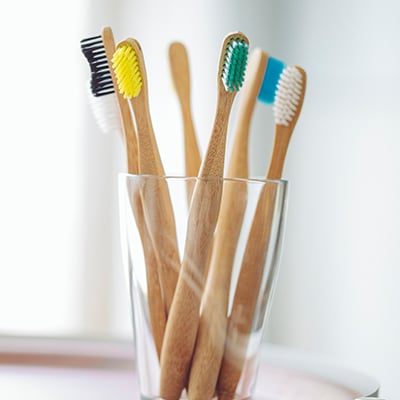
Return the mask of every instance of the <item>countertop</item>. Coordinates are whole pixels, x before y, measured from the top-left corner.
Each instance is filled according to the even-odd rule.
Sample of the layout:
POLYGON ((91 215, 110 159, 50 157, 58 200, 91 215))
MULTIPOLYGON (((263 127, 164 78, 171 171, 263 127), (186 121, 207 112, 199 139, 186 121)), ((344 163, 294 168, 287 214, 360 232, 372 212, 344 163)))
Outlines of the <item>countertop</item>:
MULTIPOLYGON (((70 338, 30 338, 0 337, 0 399, 15 400, 81 400, 107 400, 111 399, 126 400, 139 399, 136 377, 133 345, 128 341, 107 341, 70 338)), ((377 395, 379 383, 371 377, 333 365, 319 357, 292 349, 271 345, 265 345, 262 350, 261 361, 255 396, 255 400, 351 400, 358 396, 377 395)))

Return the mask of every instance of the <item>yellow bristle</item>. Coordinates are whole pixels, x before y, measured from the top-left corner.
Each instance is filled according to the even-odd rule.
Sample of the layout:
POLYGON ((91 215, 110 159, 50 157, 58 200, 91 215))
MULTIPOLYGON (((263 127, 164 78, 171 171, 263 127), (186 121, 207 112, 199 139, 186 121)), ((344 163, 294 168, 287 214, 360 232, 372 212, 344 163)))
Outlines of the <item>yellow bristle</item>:
POLYGON ((143 83, 136 53, 130 45, 122 45, 116 49, 112 59, 112 64, 115 74, 119 91, 125 98, 132 98, 138 96, 141 90, 143 83))

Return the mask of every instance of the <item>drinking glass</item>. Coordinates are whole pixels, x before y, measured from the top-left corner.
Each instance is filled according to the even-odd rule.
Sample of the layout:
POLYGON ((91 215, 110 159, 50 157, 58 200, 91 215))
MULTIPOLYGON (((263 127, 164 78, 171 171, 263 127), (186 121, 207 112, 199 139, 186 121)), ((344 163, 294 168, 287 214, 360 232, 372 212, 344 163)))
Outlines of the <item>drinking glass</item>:
POLYGON ((183 399, 193 392, 202 393, 202 398, 235 399, 251 399, 257 377, 259 349, 265 329, 277 280, 284 232, 288 187, 288 182, 281 180, 175 177, 119 174, 120 221, 123 258, 129 284, 139 386, 142 399, 183 399), (203 192, 220 190, 222 195, 210 198, 205 195, 197 208, 191 200, 202 187, 207 189, 203 192), (182 333, 174 345, 166 344, 180 328, 182 333), (175 365, 185 380, 175 379, 175 365), (172 386, 177 394, 170 396, 167 386, 172 386), (166 368, 167 360, 174 360, 166 368), (163 374, 170 377, 164 381, 163 374))

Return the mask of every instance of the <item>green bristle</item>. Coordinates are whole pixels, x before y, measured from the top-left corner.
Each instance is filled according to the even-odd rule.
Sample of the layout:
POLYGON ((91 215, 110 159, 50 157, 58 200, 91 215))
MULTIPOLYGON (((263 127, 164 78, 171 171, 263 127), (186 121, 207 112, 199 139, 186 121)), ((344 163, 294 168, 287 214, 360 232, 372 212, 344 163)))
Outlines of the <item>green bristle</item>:
POLYGON ((248 53, 248 46, 247 42, 239 38, 234 38, 229 41, 226 48, 223 66, 222 67, 221 77, 223 81, 226 90, 232 92, 239 91, 243 84, 244 80, 246 67, 247 63, 248 53))

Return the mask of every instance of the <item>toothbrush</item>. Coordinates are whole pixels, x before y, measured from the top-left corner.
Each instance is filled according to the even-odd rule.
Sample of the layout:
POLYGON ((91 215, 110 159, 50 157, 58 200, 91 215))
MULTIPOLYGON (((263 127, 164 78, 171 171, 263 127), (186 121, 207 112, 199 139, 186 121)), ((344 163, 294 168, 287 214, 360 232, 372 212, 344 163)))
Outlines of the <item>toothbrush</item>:
POLYGON ((223 41, 218 70, 218 89, 217 108, 213 128, 206 153, 201 165, 197 181, 194 189, 189 213, 186 240, 183 260, 180 272, 173 304, 168 318, 161 356, 160 397, 166 400, 178 400, 187 382, 190 364, 195 344, 199 319, 199 312, 201 299, 202 283, 214 232, 217 221, 222 192, 222 180, 224 165, 226 137, 230 113, 235 98, 243 83, 247 60, 248 50, 248 39, 243 33, 237 32, 226 36, 223 41))
MULTIPOLYGON (((131 111, 128 104, 117 90, 117 97, 123 123, 125 136, 125 142, 127 154, 128 168, 128 172, 131 174, 138 174, 138 147, 137 138, 133 122, 131 111)), ((115 51, 115 43, 113 33, 111 27, 104 27, 102 30, 102 37, 105 50, 107 57, 109 70, 110 70, 114 88, 117 88, 117 80, 114 72, 112 68, 111 60, 115 51)))
MULTIPOLYGON (((241 374, 245 359, 246 351, 253 320, 262 277, 271 230, 276 192, 274 187, 266 186, 260 196, 254 216, 243 259, 228 326, 227 339, 217 387, 218 399, 223 400, 233 399, 241 374)), ((291 137, 299 116, 304 99, 306 84, 306 73, 302 68, 294 66, 284 67, 279 79, 273 107, 275 123, 275 135, 271 161, 266 175, 267 179, 281 179, 285 158, 291 137)))
MULTIPOLYGON (((154 133, 149 109, 148 88, 145 64, 142 50, 139 43, 134 39, 128 38, 118 44, 112 59, 113 69, 115 73, 119 90, 132 106, 136 121, 139 149, 139 173, 163 177, 165 174, 154 133)), ((180 267, 180 261, 177 242, 175 220, 167 183, 161 179, 154 179, 153 184, 146 185, 143 189, 143 204, 145 216, 155 251, 158 253, 160 282, 167 314, 168 315, 171 306, 180 267)))
MULTIPOLYGON (((185 160, 185 171, 187 177, 197 177, 201 162, 200 150, 197 140, 192 116, 190 99, 191 95, 189 62, 186 48, 183 43, 177 42, 172 42, 169 47, 169 59, 171 72, 174 85, 179 101, 181 109, 183 122, 184 132, 185 160)), ((188 204, 189 206, 193 190, 193 181, 188 182, 187 192, 188 204)))
MULTIPOLYGON (((211 399, 214 395, 224 349, 226 333, 229 293, 233 260, 240 231, 241 222, 245 212, 246 183, 236 182, 234 188, 228 181, 224 188, 222 198, 217 230, 214 238, 211 260, 202 302, 202 309, 194 354, 191 367, 188 390, 190 400, 198 400, 211 399)), ((267 62, 268 55, 260 49, 255 49, 250 56, 243 87, 240 94, 240 102, 238 119, 232 153, 228 169, 227 176, 231 178, 248 178, 248 141, 251 119, 263 78, 267 62)))
POLYGON ((110 127, 114 126, 118 128, 121 126, 126 146, 128 168, 128 172, 134 174, 138 173, 137 162, 137 144, 136 135, 129 106, 119 93, 115 93, 116 83, 114 74, 110 65, 110 61, 115 48, 115 44, 112 30, 109 26, 102 29, 101 35, 81 40, 81 49, 88 61, 92 72, 91 89, 93 95, 95 99, 90 100, 94 109, 94 113, 102 126, 110 127), (99 112, 103 112, 103 118, 100 119, 99 112), (113 122, 119 119, 120 125, 113 122))
MULTIPOLYGON (((132 209, 134 213, 142 243, 146 265, 146 279, 148 288, 151 288, 151 296, 148 296, 148 304, 151 328, 158 357, 160 358, 162 342, 166 324, 166 313, 164 307, 157 266, 158 262, 154 249, 151 242, 151 233, 148 228, 144 218, 143 205, 140 196, 136 196, 133 200, 134 201, 132 209)), ((125 129, 125 141, 127 153, 128 165, 128 172, 131 174, 138 174, 139 172, 137 135, 134 126, 131 110, 128 103, 117 89, 117 96, 125 129)), ((102 31, 102 37, 115 89, 118 87, 116 76, 112 67, 112 58, 115 52, 115 42, 111 28, 105 27, 102 31)))
MULTIPOLYGON (((98 122, 107 129, 112 126, 118 129, 125 141, 127 155, 128 173, 133 174, 138 174, 138 154, 136 134, 129 105, 119 92, 115 93, 116 79, 112 68, 111 61, 115 48, 115 44, 111 27, 104 27, 101 35, 81 40, 82 51, 88 60, 92 71, 92 92, 91 101, 95 101, 93 109, 96 115, 103 111, 103 116, 98 115, 98 122)), ((148 299, 150 322, 158 357, 160 357, 162 341, 166 323, 166 317, 157 270, 157 259, 150 241, 150 235, 144 219, 141 198, 138 196, 132 199, 132 210, 136 220, 144 251, 144 255, 147 268, 146 275, 147 284, 152 294, 148 299)))
POLYGON ((291 137, 302 107, 304 99, 306 84, 306 73, 300 66, 287 66, 282 72, 277 87, 273 108, 275 123, 275 131, 272 155, 267 174, 267 179, 281 179, 286 155, 291 137))

